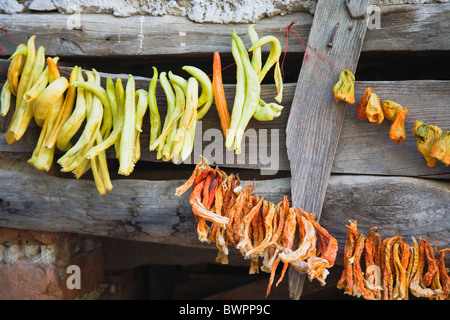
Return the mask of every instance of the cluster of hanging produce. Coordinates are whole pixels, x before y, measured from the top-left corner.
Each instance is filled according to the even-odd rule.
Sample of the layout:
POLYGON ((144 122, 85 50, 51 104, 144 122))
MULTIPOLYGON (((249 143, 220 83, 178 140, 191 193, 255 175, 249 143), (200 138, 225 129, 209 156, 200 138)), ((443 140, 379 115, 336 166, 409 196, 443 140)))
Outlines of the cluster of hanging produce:
MULTIPOLYGON (((365 91, 356 108, 356 115, 359 120, 367 120, 370 122, 379 124, 383 122, 385 118, 393 122, 389 133, 390 139, 397 143, 402 143, 406 140, 405 119, 408 113, 408 109, 393 101, 389 100, 380 101, 380 99, 370 86, 365 91)), ((434 167, 438 159, 447 166, 450 165, 450 131, 444 132, 439 127, 432 125, 428 125, 422 121, 416 120, 414 124, 412 133, 417 142, 417 148, 426 160, 427 166, 434 167)), ((333 88, 333 93, 336 101, 345 101, 350 104, 355 104, 354 92, 355 76, 347 69, 341 72, 338 81, 333 88)))
POLYGON ((217 168, 211 168, 204 157, 197 165, 189 179, 181 186, 177 188, 176 195, 180 196, 192 187, 189 200, 197 222, 197 231, 199 242, 214 243, 218 249, 216 262, 224 264, 228 263, 229 246, 234 246, 245 258, 250 260, 250 274, 259 273, 260 270, 271 274, 266 294, 269 295, 279 263, 284 263, 282 273, 276 285, 281 282, 289 264, 301 274, 307 274, 310 281, 316 279, 323 285, 331 267, 334 265, 338 248, 338 244, 335 238, 328 233, 311 214, 299 208, 291 208, 287 197, 276 204, 258 196, 252 194, 255 184, 251 186, 249 182, 242 184, 238 176, 229 175, 217 168), (294 239, 297 235, 299 239, 298 245, 294 248, 294 239))
POLYGON ((199 68, 188 66, 181 68, 191 76, 187 79, 169 72, 158 72, 155 66, 148 90, 136 89, 133 75, 128 75, 125 88, 120 77, 114 82, 109 76, 106 80, 106 88, 102 87, 100 74, 95 70, 85 72, 86 80, 80 67, 74 66, 69 79, 61 76, 57 66, 58 58, 45 57, 45 48, 41 45, 36 51, 35 36, 30 37, 27 44, 20 44, 12 56, 7 78, 2 89, 0 115, 7 116, 15 95, 15 110, 5 136, 7 143, 11 144, 21 139, 32 119, 42 129, 32 156, 28 162, 40 170, 49 170, 52 165, 56 149, 65 153, 57 161, 63 172, 72 172, 77 179, 91 169, 99 193, 104 194, 113 188, 107 167, 106 150, 114 145, 116 157, 120 163, 118 173, 122 175, 130 175, 141 155, 140 135, 143 131, 143 120, 148 109, 150 120, 150 151, 156 150, 158 159, 178 163, 187 159, 193 151, 196 123, 204 117, 215 100, 223 131, 227 138, 227 147, 239 153, 243 133, 252 117, 260 121, 268 121, 280 115, 283 106, 273 103, 267 104, 260 99, 260 83, 273 65, 278 94, 276 98, 281 103, 283 85, 278 61, 281 54, 281 47, 278 40, 270 35, 259 39, 252 24, 248 30, 253 45, 248 51, 234 30, 232 36, 232 51, 237 65, 237 79, 236 94, 231 116, 228 112, 223 87, 219 52, 214 53, 213 81, 199 68), (157 80, 165 93, 167 104, 167 113, 162 124, 156 97, 157 80), (262 67, 261 56, 261 46, 271 43, 271 49, 267 62, 262 67), (252 62, 249 57, 249 52, 253 52, 252 62))
POLYGON ((348 230, 344 252, 344 268, 341 278, 338 282, 337 287, 344 290, 345 294, 370 300, 409 300, 409 292, 416 297, 434 300, 450 300, 450 278, 445 265, 445 254, 450 252, 450 248, 438 250, 436 245, 434 249, 427 239, 420 238, 418 244, 414 237, 412 247, 399 236, 382 239, 377 232, 377 228, 373 227, 366 236, 358 233, 356 221, 350 220, 347 226, 348 230))

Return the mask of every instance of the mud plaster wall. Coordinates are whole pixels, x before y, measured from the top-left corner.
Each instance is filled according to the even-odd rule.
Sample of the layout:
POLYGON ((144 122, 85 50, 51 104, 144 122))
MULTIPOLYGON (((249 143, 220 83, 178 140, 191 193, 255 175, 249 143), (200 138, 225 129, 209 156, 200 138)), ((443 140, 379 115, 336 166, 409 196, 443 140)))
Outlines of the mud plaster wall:
MULTIPOLYGON (((10 14, 28 12, 46 12, 53 11, 65 14, 82 13, 87 14, 106 13, 121 17, 125 17, 133 15, 144 15, 159 16, 163 15, 184 16, 195 22, 204 23, 249 23, 256 22, 262 18, 302 11, 314 13, 317 0, 0 0, 0 12, 10 14)), ((374 0, 374 4, 381 6, 405 4, 421 4, 450 2, 450 0, 374 0)))

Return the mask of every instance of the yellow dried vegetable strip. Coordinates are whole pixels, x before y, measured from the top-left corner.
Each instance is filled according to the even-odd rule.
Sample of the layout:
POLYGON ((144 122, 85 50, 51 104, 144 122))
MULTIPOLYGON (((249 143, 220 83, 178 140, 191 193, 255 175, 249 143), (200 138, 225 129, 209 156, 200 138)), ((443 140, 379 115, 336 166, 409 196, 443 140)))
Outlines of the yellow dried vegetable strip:
POLYGON ((394 265, 396 273, 396 281, 394 289, 392 299, 407 299, 408 286, 407 275, 406 270, 402 264, 400 256, 400 247, 402 243, 401 240, 395 243, 393 247, 393 254, 392 252, 393 257, 394 265))
POLYGON ((344 269, 342 273, 341 277, 337 284, 337 289, 344 289, 344 293, 349 295, 353 295, 353 287, 354 289, 353 280, 353 266, 351 260, 354 250, 356 241, 355 241, 358 236, 357 227, 357 222, 354 220, 350 220, 347 226, 348 229, 346 238, 346 242, 344 250, 344 269))
POLYGON ((393 293, 393 283, 392 266, 393 268, 392 261, 393 263, 392 254, 392 247, 394 243, 398 240, 399 236, 396 236, 386 239, 383 252, 384 252, 383 281, 383 300, 391 300, 393 293))
POLYGON ((428 287, 431 286, 433 279, 436 275, 439 275, 439 270, 436 259, 435 258, 433 253, 433 249, 428 239, 425 243, 426 249, 427 271, 424 275, 422 279, 424 286, 428 287))
MULTIPOLYGON (((371 290, 367 288, 365 284, 364 277, 360 261, 365 245, 366 236, 361 234, 358 239, 355 246, 354 255, 352 256, 353 272, 353 280, 358 293, 362 295, 363 298, 367 300, 375 300, 377 299, 375 295, 371 290)), ((358 296, 358 294, 355 295, 358 296)))
POLYGON ((450 252, 450 248, 445 248, 447 249, 441 249, 438 254, 438 263, 440 276, 442 283, 442 289, 443 291, 438 297, 443 300, 448 299, 450 298, 450 277, 448 273, 447 269, 445 265, 445 255, 450 252))
POLYGON ((415 249, 415 255, 417 252, 418 259, 416 271, 414 275, 410 284, 410 289, 412 294, 417 297, 430 298, 434 297, 436 294, 434 290, 425 287, 422 280, 423 276, 423 273, 426 261, 426 240, 420 237, 420 244, 416 250, 417 242, 414 243, 415 249))

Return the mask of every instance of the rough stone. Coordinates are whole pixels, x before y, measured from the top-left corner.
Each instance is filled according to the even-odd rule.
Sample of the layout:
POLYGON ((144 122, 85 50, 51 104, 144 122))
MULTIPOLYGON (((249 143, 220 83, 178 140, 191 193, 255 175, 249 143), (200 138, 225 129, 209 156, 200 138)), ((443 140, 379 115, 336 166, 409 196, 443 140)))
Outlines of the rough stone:
POLYGON ((0 0, 0 12, 10 14, 18 13, 23 11, 24 9, 25 11, 25 6, 21 4, 15 0, 0 0))
POLYGON ((100 284, 103 276, 103 258, 100 241, 96 238, 85 236, 61 233, 52 233, 4 228, 0 228, 0 299, 74 299, 88 292, 100 284), (81 289, 70 289, 66 284, 68 277, 72 274, 67 271, 70 265, 75 265, 80 268, 81 284, 81 289))
POLYGON ((34 0, 29 4, 28 8, 29 10, 40 11, 52 11, 57 9, 55 5, 53 4, 52 0, 34 0))
MULTIPOLYGON (((120 17, 125 17, 135 15, 141 15, 160 16, 165 15, 184 16, 198 23, 254 23, 262 18, 302 11, 314 13, 317 0, 199 0, 34 0, 30 2, 11 0, 0 0, 0 12, 11 13, 16 13, 28 10, 41 11, 57 10, 64 14, 72 14, 76 13, 87 14, 105 13, 120 17)), ((441 3, 449 2, 450 0, 374 0, 375 5, 383 6, 405 4, 418 4, 441 3)))

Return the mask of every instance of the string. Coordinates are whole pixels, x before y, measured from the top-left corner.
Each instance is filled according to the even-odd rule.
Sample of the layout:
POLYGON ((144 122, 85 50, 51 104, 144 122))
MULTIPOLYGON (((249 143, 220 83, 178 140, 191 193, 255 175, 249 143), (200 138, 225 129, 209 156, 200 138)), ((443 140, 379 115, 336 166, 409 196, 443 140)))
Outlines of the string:
MULTIPOLYGON (((314 48, 308 43, 304 41, 296 30, 290 25, 288 29, 287 35, 288 34, 294 33, 297 38, 298 38, 302 45, 305 53, 305 57, 303 61, 304 62, 305 62, 309 59, 312 61, 314 69, 320 74, 321 74, 317 69, 315 65, 314 60, 316 58, 320 60, 323 60, 327 62, 337 70, 342 73, 343 69, 337 66, 331 61, 321 53, 314 48), (309 47, 314 53, 318 55, 314 57, 307 53, 309 47)), ((406 113, 406 117, 413 121, 417 120, 412 116, 406 113)), ((355 80, 355 84, 361 88, 365 90, 366 88, 356 81, 355 80)), ((380 99, 381 103, 384 101, 380 99)), ((288 39, 285 40, 288 41, 288 39)))

